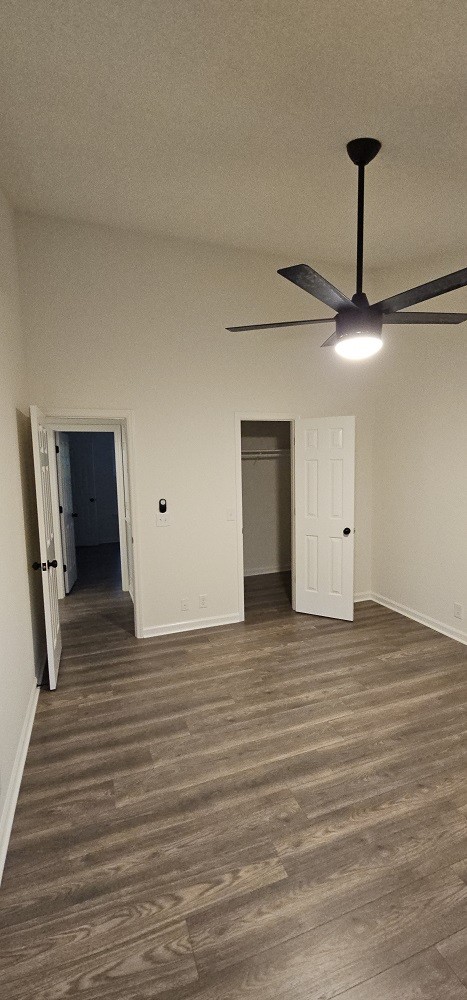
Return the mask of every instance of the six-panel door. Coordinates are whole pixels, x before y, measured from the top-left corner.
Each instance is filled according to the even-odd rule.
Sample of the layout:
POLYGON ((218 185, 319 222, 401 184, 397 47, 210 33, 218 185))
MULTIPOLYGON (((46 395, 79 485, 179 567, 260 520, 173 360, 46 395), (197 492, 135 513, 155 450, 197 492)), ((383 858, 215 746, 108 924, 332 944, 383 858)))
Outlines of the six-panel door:
POLYGON ((295 420, 294 469, 295 513, 294 520, 294 607, 296 611, 334 618, 353 620, 354 508, 355 417, 334 417, 330 418, 300 419, 295 420))

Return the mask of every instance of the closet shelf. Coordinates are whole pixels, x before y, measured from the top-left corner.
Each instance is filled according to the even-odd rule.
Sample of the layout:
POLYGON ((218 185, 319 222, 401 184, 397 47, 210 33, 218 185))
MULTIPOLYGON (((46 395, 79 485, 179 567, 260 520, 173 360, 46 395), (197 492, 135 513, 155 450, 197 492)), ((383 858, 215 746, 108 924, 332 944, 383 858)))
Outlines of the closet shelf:
POLYGON ((290 449, 284 449, 254 450, 243 451, 241 452, 242 459, 266 459, 284 456, 290 456, 290 449))

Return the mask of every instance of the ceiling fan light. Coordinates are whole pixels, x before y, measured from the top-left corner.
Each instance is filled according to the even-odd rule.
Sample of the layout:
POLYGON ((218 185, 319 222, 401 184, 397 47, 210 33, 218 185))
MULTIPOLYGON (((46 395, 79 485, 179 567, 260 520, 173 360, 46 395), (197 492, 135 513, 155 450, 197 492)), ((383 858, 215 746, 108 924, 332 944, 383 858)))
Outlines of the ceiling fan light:
POLYGON ((342 337, 335 345, 335 350, 340 356, 350 360, 362 360, 370 357, 377 353, 383 345, 381 337, 375 334, 361 333, 357 333, 342 337))

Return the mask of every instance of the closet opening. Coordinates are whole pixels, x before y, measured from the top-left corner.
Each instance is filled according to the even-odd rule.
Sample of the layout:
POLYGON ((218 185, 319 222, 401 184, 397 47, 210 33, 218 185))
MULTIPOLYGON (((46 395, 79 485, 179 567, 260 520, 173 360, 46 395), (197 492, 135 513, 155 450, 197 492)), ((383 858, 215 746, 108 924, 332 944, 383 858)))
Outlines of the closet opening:
POLYGON ((241 420, 241 467, 243 540, 243 574, 245 617, 266 615, 291 606, 292 514, 291 422, 287 420, 241 420))

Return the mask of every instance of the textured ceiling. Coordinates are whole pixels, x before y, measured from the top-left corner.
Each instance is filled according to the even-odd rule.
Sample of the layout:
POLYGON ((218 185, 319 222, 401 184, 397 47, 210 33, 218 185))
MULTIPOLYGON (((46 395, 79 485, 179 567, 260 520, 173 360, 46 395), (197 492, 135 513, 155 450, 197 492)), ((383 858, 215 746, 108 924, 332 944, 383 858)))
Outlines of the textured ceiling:
POLYGON ((376 267, 462 248, 466 240, 464 198, 466 135, 464 126, 466 7, 462 0, 187 0, 0 0, 0 183, 21 209, 292 255, 305 260, 348 262, 354 257, 356 172, 344 153, 347 140, 360 134, 376 135, 383 143, 383 151, 367 173, 367 262, 376 267))

